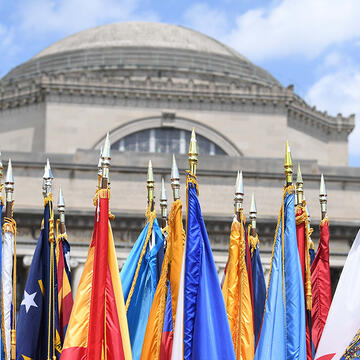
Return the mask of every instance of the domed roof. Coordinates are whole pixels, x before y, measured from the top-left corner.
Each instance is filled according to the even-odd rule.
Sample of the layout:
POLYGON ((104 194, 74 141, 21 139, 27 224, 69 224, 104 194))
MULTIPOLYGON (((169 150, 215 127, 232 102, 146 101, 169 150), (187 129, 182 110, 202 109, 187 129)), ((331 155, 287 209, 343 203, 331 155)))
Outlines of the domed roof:
POLYGON ((229 47, 216 40, 196 31, 183 27, 161 23, 141 22, 123 22, 92 28, 69 36, 53 44, 36 55, 28 61, 11 70, 2 80, 7 81, 13 81, 17 79, 38 77, 41 73, 51 74, 67 73, 81 71, 110 71, 114 77, 114 71, 140 71, 142 75, 147 74, 151 77, 164 72, 170 72, 174 76, 189 78, 186 74, 190 73, 202 78, 213 79, 220 77, 227 82, 238 81, 265 86, 281 86, 279 82, 266 71, 250 62, 248 59, 229 47))
POLYGON ((190 50, 215 54, 240 57, 243 60, 248 61, 245 57, 218 41, 203 34, 188 28, 163 23, 143 22, 122 22, 100 26, 86 30, 80 32, 67 37, 53 44, 33 57, 35 59, 49 55, 71 51, 80 50, 86 50, 98 48, 121 47, 148 47, 178 49, 190 50))

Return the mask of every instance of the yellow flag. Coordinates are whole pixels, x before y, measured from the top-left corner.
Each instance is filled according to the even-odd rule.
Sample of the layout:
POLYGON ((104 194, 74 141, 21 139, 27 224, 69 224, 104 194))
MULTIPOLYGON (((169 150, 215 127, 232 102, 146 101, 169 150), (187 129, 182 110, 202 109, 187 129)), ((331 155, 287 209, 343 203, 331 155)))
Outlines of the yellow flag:
POLYGON ((162 266, 161 273, 153 301, 145 334, 141 356, 141 360, 156 360, 160 358, 161 344, 162 340, 164 320, 169 281, 170 281, 173 321, 173 329, 175 326, 175 321, 177 302, 184 245, 184 240, 185 236, 182 221, 182 205, 180 200, 176 200, 173 204, 169 216, 169 222, 167 228, 167 246, 162 266))
POLYGON ((251 296, 245 257, 245 233, 243 223, 245 220, 242 215, 242 223, 238 222, 235 218, 232 224, 231 231, 229 249, 229 254, 225 278, 222 290, 224 298, 236 355, 236 359, 240 360, 253 360, 254 356, 254 333, 253 314, 251 296))

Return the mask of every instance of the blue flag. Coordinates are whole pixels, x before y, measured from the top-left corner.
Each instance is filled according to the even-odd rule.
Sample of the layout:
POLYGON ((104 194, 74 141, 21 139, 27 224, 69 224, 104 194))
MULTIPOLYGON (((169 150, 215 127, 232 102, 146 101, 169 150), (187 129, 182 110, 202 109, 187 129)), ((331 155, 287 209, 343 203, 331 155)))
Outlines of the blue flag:
POLYGON ((120 273, 125 302, 128 306, 127 311, 127 315, 130 339, 133 355, 133 359, 137 360, 140 359, 147 323, 159 278, 162 263, 160 263, 164 252, 164 242, 162 233, 156 218, 152 221, 148 221, 146 225, 136 241, 120 273), (135 286, 132 293, 130 291, 136 274, 136 270, 141 259, 141 254, 147 237, 149 237, 148 243, 145 249, 145 253, 142 259, 136 280, 135 286))
POLYGON ((267 298, 265 308, 265 312, 260 335, 255 355, 255 360, 269 359, 284 360, 302 360, 306 359, 306 349, 305 306, 303 292, 303 284, 301 268, 297 245, 294 202, 295 194, 292 187, 285 189, 286 193, 283 206, 280 213, 277 229, 276 237, 273 249, 267 298))
POLYGON ((259 251, 259 246, 257 245, 252 249, 251 258, 252 275, 253 289, 253 293, 254 315, 254 324, 255 346, 256 346, 261 327, 264 311, 266 295, 266 287, 264 274, 259 251))
POLYGON ((234 348, 222 293, 206 229, 201 213, 200 206, 197 195, 197 185, 192 182, 188 182, 187 236, 186 245, 185 274, 184 305, 184 360, 203 360, 201 359, 214 360, 224 359, 228 360, 235 359, 234 348))
POLYGON ((49 240, 49 221, 52 204, 50 200, 46 205, 44 211, 44 225, 37 243, 26 284, 23 298, 20 307, 17 328, 16 359, 23 360, 28 358, 36 360, 48 359, 49 353, 51 359, 54 353, 59 360, 62 347, 59 332, 58 305, 57 276, 56 268, 55 243, 53 247, 53 252, 51 255, 51 248, 49 240), (50 285, 51 261, 51 257, 53 260, 53 272, 53 286, 50 285), (50 293, 50 289, 55 289, 50 293))

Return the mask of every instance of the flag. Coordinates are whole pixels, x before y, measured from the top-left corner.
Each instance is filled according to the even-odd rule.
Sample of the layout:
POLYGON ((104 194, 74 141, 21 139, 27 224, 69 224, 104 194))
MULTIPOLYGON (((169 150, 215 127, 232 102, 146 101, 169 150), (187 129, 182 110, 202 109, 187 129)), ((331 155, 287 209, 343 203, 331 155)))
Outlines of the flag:
POLYGON ((236 359, 247 360, 253 360, 254 354, 254 331, 252 299, 251 295, 246 262, 246 252, 245 229, 244 230, 245 217, 241 212, 241 224, 235 217, 232 224, 229 247, 229 255, 227 265, 227 269, 224 282, 222 289, 234 347, 236 359))
POLYGON ((10 360, 11 350, 11 341, 12 319, 13 295, 13 262, 15 241, 16 223, 14 219, 10 218, 5 218, 3 229, 2 266, 2 276, 3 308, 4 327, 5 341, 6 344, 4 353, 6 353, 6 359, 10 360))
MULTIPOLYGON (((1 284, 2 291, 0 295, 1 299, 0 316, 1 326, 0 349, 0 360, 10 359, 10 353, 11 345, 10 336, 11 332, 10 313, 11 309, 8 313, 8 307, 12 308, 11 307, 12 297, 12 256, 10 261, 4 256, 8 256, 9 235, 4 234, 4 245, 1 240, 2 234, 0 234, 0 269, 2 269, 1 284), (9 298, 9 285, 10 287, 10 304, 8 304, 9 298), (9 268, 9 263, 11 260, 11 271, 9 268), (3 303, 7 300, 6 304, 3 303), (4 246, 4 250, 2 247, 4 246)), ((1 215, 3 207, 4 201, 0 195, 0 229, 1 227, 1 215)))
POLYGON ((17 337, 16 348, 16 360, 33 359, 44 359, 56 357, 58 359, 61 353, 62 345, 59 331, 57 277, 55 253, 54 224, 54 218, 52 200, 51 195, 45 199, 45 205, 43 222, 43 226, 35 250, 29 272, 25 287, 23 299, 20 305, 16 336, 17 337))
POLYGON ((172 307, 171 286, 169 285, 165 312, 163 329, 162 336, 160 352, 160 360, 170 360, 172 355, 173 342, 174 332, 174 327, 172 307))
POLYGON ((347 347, 343 355, 340 359, 341 360, 348 360, 359 359, 360 357, 360 329, 356 334, 350 345, 347 347))
POLYGON ((184 299, 185 272, 186 247, 186 240, 185 242, 181 266, 180 278, 178 295, 177 302, 175 323, 171 360, 184 360, 184 299))
POLYGON ((311 330, 312 326, 311 321, 312 299, 311 280, 311 271, 310 267, 311 262, 310 255, 310 228, 308 220, 308 215, 305 208, 306 204, 305 202, 296 206, 295 211, 296 229, 298 249, 301 267, 302 277, 304 288, 305 309, 306 323, 306 338, 307 360, 313 360, 313 347, 311 337, 311 330))
POLYGON ((294 200, 295 196, 294 191, 294 186, 290 186, 284 189, 283 203, 280 212, 277 225, 274 242, 270 268, 269 281, 264 316, 255 356, 256 360, 270 359, 283 360, 304 360, 306 357, 306 344, 305 311, 303 283, 299 255, 297 247, 294 200))
POLYGON ((315 247, 313 242, 310 237, 309 241, 310 243, 309 247, 310 247, 309 251, 310 257, 310 264, 312 265, 315 259, 316 254, 315 249, 315 247))
POLYGON ((251 235, 251 223, 248 230, 249 238, 249 242, 251 254, 252 280, 253 284, 253 295, 254 317, 254 324, 255 346, 256 347, 261 327, 263 316, 265 304, 266 292, 266 286, 264 273, 259 250, 259 242, 258 233, 254 236, 251 235))
POLYGON ((329 261, 329 240, 330 236, 329 231, 329 223, 328 218, 324 218, 320 224, 320 239, 317 253, 314 261, 311 267, 312 292, 313 296, 312 321, 312 339, 316 350, 317 349, 326 321, 331 303, 331 281, 329 261))
POLYGON ((61 360, 92 360, 107 359, 128 360, 132 359, 125 308, 113 236, 109 220, 109 201, 110 193, 108 189, 101 189, 97 191, 96 201, 95 224, 87 258, 78 288, 66 334, 61 360))
POLYGON ((166 359, 170 360, 172 347, 173 331, 176 314, 177 299, 179 290, 180 275, 181 269, 181 262, 183 254, 184 240, 184 232, 182 222, 182 205, 180 200, 176 200, 173 204, 169 216, 169 222, 167 228, 167 245, 159 281, 156 290, 147 324, 141 356, 141 359, 166 359))
POLYGON ((58 234, 56 241, 56 250, 57 268, 58 290, 59 318, 59 324, 60 336, 62 343, 65 337, 70 317, 73 304, 73 299, 71 285, 70 255, 70 246, 67 240, 67 234, 58 234))
MULTIPOLYGON (((343 268, 328 314, 318 346, 315 359, 324 360, 339 360, 354 338, 360 327, 360 304, 359 300, 360 294, 360 282, 358 280, 360 276, 360 269, 359 265, 360 257, 360 231, 359 231, 351 248, 343 268)), ((317 255, 321 256, 320 243, 317 255)), ((329 238, 326 234, 326 227, 324 231, 324 238, 329 238)), ((316 265, 315 260, 313 265, 316 265)))
MULTIPOLYGON (((225 359, 230 360, 235 358, 234 348, 224 302, 212 253, 204 222, 202 216, 197 194, 197 181, 188 174, 187 183, 187 227, 186 250, 184 281, 184 300, 183 317, 184 327, 183 336, 184 360, 209 359, 225 359)), ((174 338, 174 345, 178 340, 174 338)))
POLYGON ((157 220, 155 211, 149 212, 148 208, 147 215, 147 222, 143 230, 134 245, 121 271, 121 279, 124 291, 124 297, 126 306, 129 329, 131 346, 134 360, 140 359, 146 328, 159 277, 161 267, 159 260, 163 255, 163 249, 164 241, 162 233, 157 220))

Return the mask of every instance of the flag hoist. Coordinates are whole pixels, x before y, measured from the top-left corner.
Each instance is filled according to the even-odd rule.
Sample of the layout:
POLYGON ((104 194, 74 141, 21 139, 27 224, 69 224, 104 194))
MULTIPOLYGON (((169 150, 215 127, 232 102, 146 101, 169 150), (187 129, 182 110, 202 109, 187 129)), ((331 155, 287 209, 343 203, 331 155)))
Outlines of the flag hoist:
POLYGON ((154 175, 151 161, 149 161, 147 177, 148 204, 146 214, 146 224, 134 245, 121 271, 121 279, 124 293, 130 337, 131 346, 134 360, 140 359, 147 324, 157 285, 159 280, 164 252, 164 240, 163 235, 156 218, 156 214, 154 198, 154 175))
MULTIPOLYGON (((173 157, 172 179, 172 183, 174 199, 169 215, 169 220, 166 228, 167 238, 167 243, 159 281, 156 290, 148 321, 141 355, 141 359, 156 360, 156 359, 167 360, 171 359, 173 344, 173 335, 174 323, 176 315, 177 299, 179 291, 179 286, 185 236, 182 221, 182 204, 179 198, 179 177, 175 159, 173 157)), ((163 182, 160 199, 163 203, 163 208, 166 200, 165 186, 163 182)), ((161 217, 164 219, 164 212, 161 217)))
POLYGON ((16 223, 13 217, 13 202, 14 182, 11 159, 9 159, 5 183, 6 201, 6 208, 3 227, 2 272, 3 311, 3 316, 4 320, 3 329, 5 336, 6 346, 4 347, 7 359, 16 359, 16 223))
POLYGON ((256 360, 268 359, 287 360, 302 360, 306 358, 306 335, 304 291, 302 274, 297 245, 295 215, 295 189, 292 183, 293 168, 290 150, 288 143, 286 143, 285 164, 284 164, 286 179, 281 207, 275 234, 271 261, 268 287, 263 321, 255 355, 256 360))
POLYGON ((233 341, 236 359, 248 360, 252 360, 254 356, 254 324, 252 300, 246 262, 245 217, 243 211, 243 200, 244 194, 243 177, 242 172, 238 172, 236 183, 234 202, 235 216, 232 223, 229 247, 229 254, 224 283, 222 289, 228 318, 233 341))
POLYGON ((172 359, 183 359, 187 360, 204 359, 235 359, 234 348, 224 302, 208 236, 202 216, 198 196, 198 185, 196 175, 198 156, 196 137, 193 129, 191 137, 188 157, 190 169, 187 173, 187 214, 185 260, 182 267, 176 318, 172 359))
POLYGON ((253 297, 254 319, 255 348, 256 346, 260 331, 263 317, 265 303, 266 293, 266 286, 262 263, 261 261, 259 247, 259 238, 256 227, 257 211, 255 197, 254 193, 252 193, 251 203, 250 208, 249 217, 251 221, 248 228, 248 235, 251 257, 252 280, 253 286, 253 297))
POLYGON ((100 186, 96 192, 94 203, 96 208, 93 234, 87 258, 79 285, 71 314, 61 358, 63 360, 69 360, 132 359, 124 301, 113 237, 109 219, 114 218, 109 209, 110 189, 109 185, 110 147, 109 134, 107 134, 102 155, 102 174, 99 182, 100 186))

